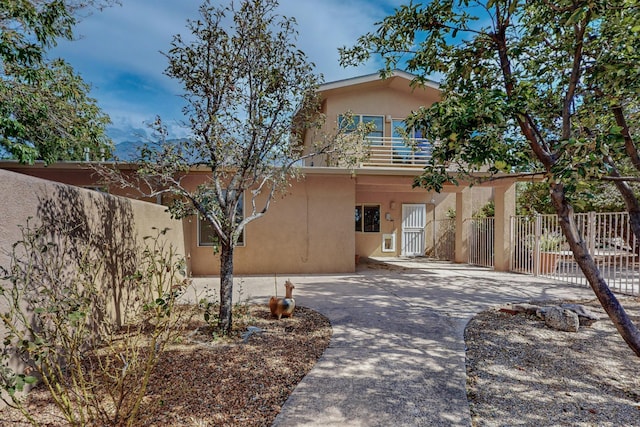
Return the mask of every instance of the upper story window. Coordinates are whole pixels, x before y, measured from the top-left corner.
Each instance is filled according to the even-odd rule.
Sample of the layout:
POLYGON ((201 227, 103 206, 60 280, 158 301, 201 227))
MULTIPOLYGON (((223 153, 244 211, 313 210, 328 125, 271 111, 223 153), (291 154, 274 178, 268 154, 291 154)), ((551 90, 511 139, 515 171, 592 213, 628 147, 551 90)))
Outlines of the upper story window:
MULTIPOLYGON (((384 135, 384 116, 367 115, 363 115, 353 114, 353 123, 349 123, 346 127, 347 132, 355 130, 355 129, 360 123, 367 124, 371 123, 373 128, 367 135, 368 138, 376 139, 380 140, 384 135)), ((341 128, 343 125, 344 116, 339 114, 338 121, 341 128)))
POLYGON ((364 232, 380 232, 380 205, 357 205, 355 208, 355 231, 364 232))

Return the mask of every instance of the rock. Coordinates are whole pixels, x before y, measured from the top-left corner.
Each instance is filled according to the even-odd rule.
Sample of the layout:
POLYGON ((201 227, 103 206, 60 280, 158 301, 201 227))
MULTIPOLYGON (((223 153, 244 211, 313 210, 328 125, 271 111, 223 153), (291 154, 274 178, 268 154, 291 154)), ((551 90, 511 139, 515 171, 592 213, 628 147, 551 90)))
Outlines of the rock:
POLYGON ((544 307, 539 307, 536 311, 536 316, 541 319, 544 320, 546 316, 546 314, 549 309, 553 308, 553 306, 542 306, 544 307))
POLYGON ((525 303, 522 303, 514 305, 513 309, 519 312, 519 313, 523 313, 529 315, 536 315, 539 308, 539 306, 533 304, 525 303))
POLYGON ((595 321, 600 320, 600 316, 584 307, 583 305, 577 304, 568 303, 564 303, 559 306, 562 308, 568 309, 576 313, 579 318, 579 322, 581 326, 588 326, 594 323, 595 321))
POLYGON ((569 332, 577 332, 579 328, 579 316, 573 311, 565 308, 557 307, 549 307, 544 313, 545 324, 552 329, 569 332))
POLYGON ((537 310, 539 307, 535 305, 526 303, 521 303, 517 304, 507 304, 501 307, 499 310, 501 312, 513 315, 515 315, 523 313, 527 315, 535 315, 537 310))

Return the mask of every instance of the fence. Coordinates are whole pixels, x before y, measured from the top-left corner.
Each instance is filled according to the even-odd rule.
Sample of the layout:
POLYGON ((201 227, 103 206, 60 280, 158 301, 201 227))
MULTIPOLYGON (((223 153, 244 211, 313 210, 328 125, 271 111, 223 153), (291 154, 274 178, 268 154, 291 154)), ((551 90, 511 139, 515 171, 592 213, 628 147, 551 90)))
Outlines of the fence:
MULTIPOLYGON (((616 291, 629 294, 640 294, 640 267, 638 255, 640 251, 639 243, 630 228, 628 213, 593 213, 575 214, 575 220, 578 231, 587 244, 590 253, 593 257, 598 268, 611 288, 616 291)), ((560 228, 557 215, 540 215, 533 217, 512 217, 511 226, 511 246, 513 250, 511 260, 511 271, 550 277, 559 280, 579 284, 587 284, 586 280, 574 259, 560 228)))
POLYGON ((487 267, 494 267, 494 218, 490 218, 474 218, 470 219, 470 238, 468 263, 472 265, 477 265, 487 267))

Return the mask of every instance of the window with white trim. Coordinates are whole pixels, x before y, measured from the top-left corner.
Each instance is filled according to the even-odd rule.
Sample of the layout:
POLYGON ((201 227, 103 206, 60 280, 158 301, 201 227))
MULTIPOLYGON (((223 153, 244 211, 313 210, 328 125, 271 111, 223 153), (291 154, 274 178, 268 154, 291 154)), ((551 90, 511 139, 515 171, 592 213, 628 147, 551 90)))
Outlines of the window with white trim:
MULTIPOLYGON (((346 125, 345 128, 346 132, 354 131, 360 123, 366 124, 373 123, 373 128, 366 136, 366 137, 380 140, 384 135, 384 116, 369 115, 365 115, 353 114, 353 122, 346 125)), ((339 127, 342 128, 343 124, 343 120, 345 120, 343 115, 339 115, 338 119, 339 127)))

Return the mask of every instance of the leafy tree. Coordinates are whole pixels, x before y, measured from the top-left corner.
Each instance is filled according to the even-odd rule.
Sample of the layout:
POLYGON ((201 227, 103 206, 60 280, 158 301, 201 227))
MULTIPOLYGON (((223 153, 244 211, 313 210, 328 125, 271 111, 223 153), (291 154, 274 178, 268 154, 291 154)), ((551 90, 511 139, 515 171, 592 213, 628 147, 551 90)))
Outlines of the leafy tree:
MULTIPOLYGON (((571 194, 572 204, 576 212, 619 212, 625 210, 624 202, 620 194, 611 182, 594 181, 587 189, 578 193, 571 194)), ((522 182, 517 184, 516 214, 521 215, 548 214, 555 214, 555 209, 551 202, 548 183, 544 182, 522 182)))
MULTIPOLYGON (((319 112, 317 88, 320 81, 306 57, 293 43, 297 35, 294 20, 276 14, 277 0, 247 0, 224 7, 215 6, 215 2, 205 0, 200 8, 200 18, 189 22, 190 37, 175 36, 167 56, 169 63, 166 74, 182 82, 187 103, 184 111, 192 132, 192 137, 177 144, 167 139, 166 131, 160 119, 156 123, 160 144, 144 147, 135 179, 112 176, 122 184, 136 187, 148 196, 170 192, 173 200, 169 208, 172 214, 179 218, 197 214, 211 225, 217 239, 220 258, 220 304, 218 320, 219 333, 228 334, 232 326, 233 250, 247 224, 265 215, 274 196, 297 172, 294 165, 306 157, 322 153, 335 154, 336 148, 347 153, 351 142, 361 141, 366 129, 346 135, 319 135, 317 145, 305 148, 302 139, 305 129, 319 129, 325 118, 319 112), (195 188, 189 186, 189 171, 196 167, 208 170, 211 174, 207 181, 195 188), (243 202, 245 209, 241 217, 239 205, 243 202)), ((345 128, 351 123, 345 119, 345 128)))
POLYGON ((460 176, 447 170, 447 166, 455 164, 463 175, 482 169, 494 174, 502 171, 538 173, 545 177, 551 201, 574 256, 602 305, 629 346, 640 356, 640 333, 625 312, 601 275, 574 223, 572 201, 595 181, 612 182, 624 201, 634 234, 640 238, 640 205, 630 183, 639 181, 640 157, 638 150, 640 107, 638 100, 640 89, 640 3, 636 0, 433 0, 427 4, 402 6, 380 23, 376 32, 362 36, 355 47, 341 50, 344 63, 365 61, 374 53, 383 56, 385 72, 402 63, 418 76, 416 85, 426 76, 436 73, 444 75, 442 102, 416 112, 408 121, 409 126, 424 128, 430 137, 441 141, 433 152, 433 160, 414 184, 437 190, 447 181, 455 181, 460 176))
POLYGON ((43 160, 48 163, 60 160, 81 160, 86 146, 96 154, 103 152, 105 156, 110 156, 111 144, 105 133, 105 128, 110 119, 97 107, 95 99, 89 97, 90 87, 61 59, 48 60, 46 56, 47 49, 55 45, 59 38, 72 39, 72 26, 76 23, 75 13, 81 8, 106 6, 116 0, 1 0, 0 5, 0 150, 25 163, 32 163, 36 160, 43 160))

